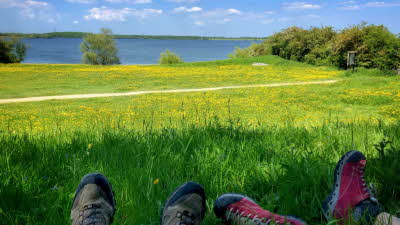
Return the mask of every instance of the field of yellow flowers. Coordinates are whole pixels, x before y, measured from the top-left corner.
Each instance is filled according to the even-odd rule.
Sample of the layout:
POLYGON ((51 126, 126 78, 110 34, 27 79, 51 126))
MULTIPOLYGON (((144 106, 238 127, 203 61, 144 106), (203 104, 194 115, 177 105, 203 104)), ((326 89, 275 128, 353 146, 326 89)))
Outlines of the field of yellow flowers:
MULTIPOLYGON (((225 60, 218 64, 209 63, 187 64, 172 66, 160 66, 156 65, 144 66, 137 65, 127 66, 120 65, 114 66, 64 65, 26 64, 0 65, 0 99, 9 98, 54 95, 72 94, 95 93, 122 92, 144 90, 157 90, 183 88, 202 88, 235 85, 260 84, 278 82, 314 80, 322 80, 336 76, 339 72, 328 68, 307 66, 293 62, 288 63, 291 65, 301 65, 288 67, 287 62, 271 57, 273 65, 262 67, 251 66, 251 61, 245 64, 239 64, 234 60, 225 60)), ((254 62, 269 60, 265 58, 257 58, 254 62)))
POLYGON ((241 193, 251 196, 263 207, 280 214, 297 215, 310 224, 335 224, 335 221, 325 221, 321 211, 321 203, 332 189, 334 165, 347 150, 358 149, 368 157, 367 180, 374 184, 380 201, 388 212, 396 213, 400 206, 400 161, 400 77, 388 75, 380 71, 359 69, 353 74, 326 67, 316 67, 268 56, 258 58, 239 59, 165 66, 107 66, 26 64, 0 65, 0 99, 33 96, 193 88, 303 81, 339 80, 337 83, 257 88, 228 89, 208 92, 168 93, 106 98, 58 100, 35 102, 0 104, 0 224, 68 224, 71 204, 76 186, 83 175, 94 172, 100 172, 106 175, 113 185, 118 209, 114 220, 116 224, 159 224, 159 212, 166 198, 179 185, 191 179, 200 183, 206 188, 208 210, 203 224, 216 225, 222 223, 213 215, 212 204, 221 193, 241 193), (252 67, 253 62, 268 63, 265 67, 252 67))
POLYGON ((77 130, 86 129, 96 126, 138 128, 142 129, 146 128, 177 127, 191 124, 204 125, 215 119, 220 122, 246 126, 259 126, 263 124, 278 124, 293 123, 298 125, 315 126, 320 125, 329 120, 348 122, 366 122, 375 123, 382 121, 391 123, 397 120, 400 113, 400 82, 398 77, 376 76, 361 76, 357 73, 349 77, 343 76, 338 70, 308 66, 301 64, 285 64, 266 58, 257 59, 272 62, 271 66, 259 67, 248 65, 235 65, 229 61, 224 65, 189 64, 185 66, 114 66, 100 67, 80 65, 13 65, 0 67, 1 93, 2 98, 9 97, 34 96, 46 94, 91 93, 95 91, 110 91, 157 90, 177 88, 198 88, 250 84, 262 84, 293 81, 311 81, 329 79, 340 79, 336 84, 321 84, 267 88, 250 88, 207 92, 155 94, 127 97, 74 100, 10 104, 0 105, 0 128, 13 131, 36 132, 51 131, 55 129, 77 130))

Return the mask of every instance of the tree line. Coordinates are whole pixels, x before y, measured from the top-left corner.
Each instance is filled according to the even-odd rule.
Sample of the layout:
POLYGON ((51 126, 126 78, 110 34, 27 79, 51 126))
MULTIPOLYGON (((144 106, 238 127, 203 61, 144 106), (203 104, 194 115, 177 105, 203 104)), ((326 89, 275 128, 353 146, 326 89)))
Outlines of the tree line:
POLYGON ((298 61, 316 65, 320 65, 335 66, 341 68, 346 68, 347 64, 347 52, 352 51, 357 51, 356 62, 358 67, 373 68, 378 68, 382 70, 397 70, 400 66, 400 35, 396 35, 392 33, 384 25, 370 25, 366 23, 363 23, 337 31, 331 26, 324 27, 312 27, 309 29, 304 29, 296 26, 285 29, 272 35, 259 44, 254 43, 250 47, 242 49, 238 47, 230 56, 230 58, 236 58, 260 56, 270 54, 279 56, 286 59, 298 61))
MULTIPOLYGON (((118 39, 156 39, 165 40, 169 39, 180 40, 262 40, 266 37, 220 37, 214 36, 216 37, 208 36, 185 36, 163 35, 122 35, 112 34, 112 37, 118 39)), ((49 33, 32 33, 28 34, 20 33, 0 33, 0 36, 7 37, 32 38, 32 39, 37 38, 82 38, 91 33, 83 32, 51 32, 49 33)))

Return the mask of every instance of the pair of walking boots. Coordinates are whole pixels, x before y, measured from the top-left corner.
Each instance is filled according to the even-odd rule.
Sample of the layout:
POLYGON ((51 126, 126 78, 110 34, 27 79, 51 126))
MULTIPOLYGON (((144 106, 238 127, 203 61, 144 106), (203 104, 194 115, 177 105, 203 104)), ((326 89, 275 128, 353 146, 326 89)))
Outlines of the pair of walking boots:
MULTIPOLYGON (((334 177, 334 188, 323 204, 323 208, 324 214, 328 220, 336 219, 343 223, 356 223, 369 224, 381 211, 376 199, 372 195, 364 179, 364 171, 366 163, 365 155, 357 151, 351 151, 344 155, 337 164, 334 177)), ((76 191, 71 212, 72 225, 108 225, 112 223, 113 218, 115 211, 115 204, 114 195, 110 184, 104 176, 100 174, 89 174, 83 178, 76 191)), ((298 218, 290 216, 277 215, 261 208, 255 201, 250 198, 243 195, 230 193, 221 196, 214 202, 214 211, 217 217, 229 224, 263 225, 270 224, 282 224, 303 225, 307 223, 298 218)), ((170 196, 164 206, 160 220, 161 225, 199 225, 202 221, 204 217, 206 209, 206 199, 205 192, 202 186, 194 182, 188 182, 179 187, 170 196)))

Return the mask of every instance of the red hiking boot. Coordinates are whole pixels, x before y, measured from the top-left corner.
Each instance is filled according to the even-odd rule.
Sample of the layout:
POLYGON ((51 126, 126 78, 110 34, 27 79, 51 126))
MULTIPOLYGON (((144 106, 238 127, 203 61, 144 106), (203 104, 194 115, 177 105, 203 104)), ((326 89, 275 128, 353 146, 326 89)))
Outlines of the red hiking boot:
POLYGON ((253 200, 243 195, 235 194, 224 194, 217 199, 214 204, 214 211, 216 216, 227 222, 231 224, 261 225, 274 224, 282 224, 301 225, 305 225, 306 223, 294 217, 288 216, 283 216, 275 214, 263 209, 253 200))
POLYGON ((373 196, 364 179, 364 172, 366 164, 366 158, 360 151, 351 151, 342 156, 335 169, 334 180, 334 188, 323 204, 323 209, 325 217, 329 220, 336 219, 342 220, 342 222, 349 222, 353 221, 358 222, 365 222, 369 223, 372 219, 378 215, 381 210, 378 204, 377 199, 373 196))

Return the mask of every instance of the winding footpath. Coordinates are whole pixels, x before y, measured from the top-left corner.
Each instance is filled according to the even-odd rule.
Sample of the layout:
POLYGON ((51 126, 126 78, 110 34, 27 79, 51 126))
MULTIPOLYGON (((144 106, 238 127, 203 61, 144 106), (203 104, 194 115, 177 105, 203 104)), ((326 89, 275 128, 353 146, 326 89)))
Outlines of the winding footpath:
POLYGON ((97 98, 106 97, 112 97, 129 96, 149 94, 168 93, 174 93, 197 92, 201 92, 214 91, 228 89, 256 88, 263 87, 272 87, 289 86, 300 85, 323 84, 329 84, 338 82, 340 80, 326 80, 324 81, 316 81, 302 82, 280 83, 263 84, 255 85, 231 86, 215 87, 209 88, 187 89, 163 90, 142 91, 138 91, 121 93, 109 93, 87 94, 64 95, 56 96, 44 96, 32 97, 18 98, 4 99, 0 99, 0 104, 14 103, 31 102, 45 101, 52 100, 75 99, 97 98))

